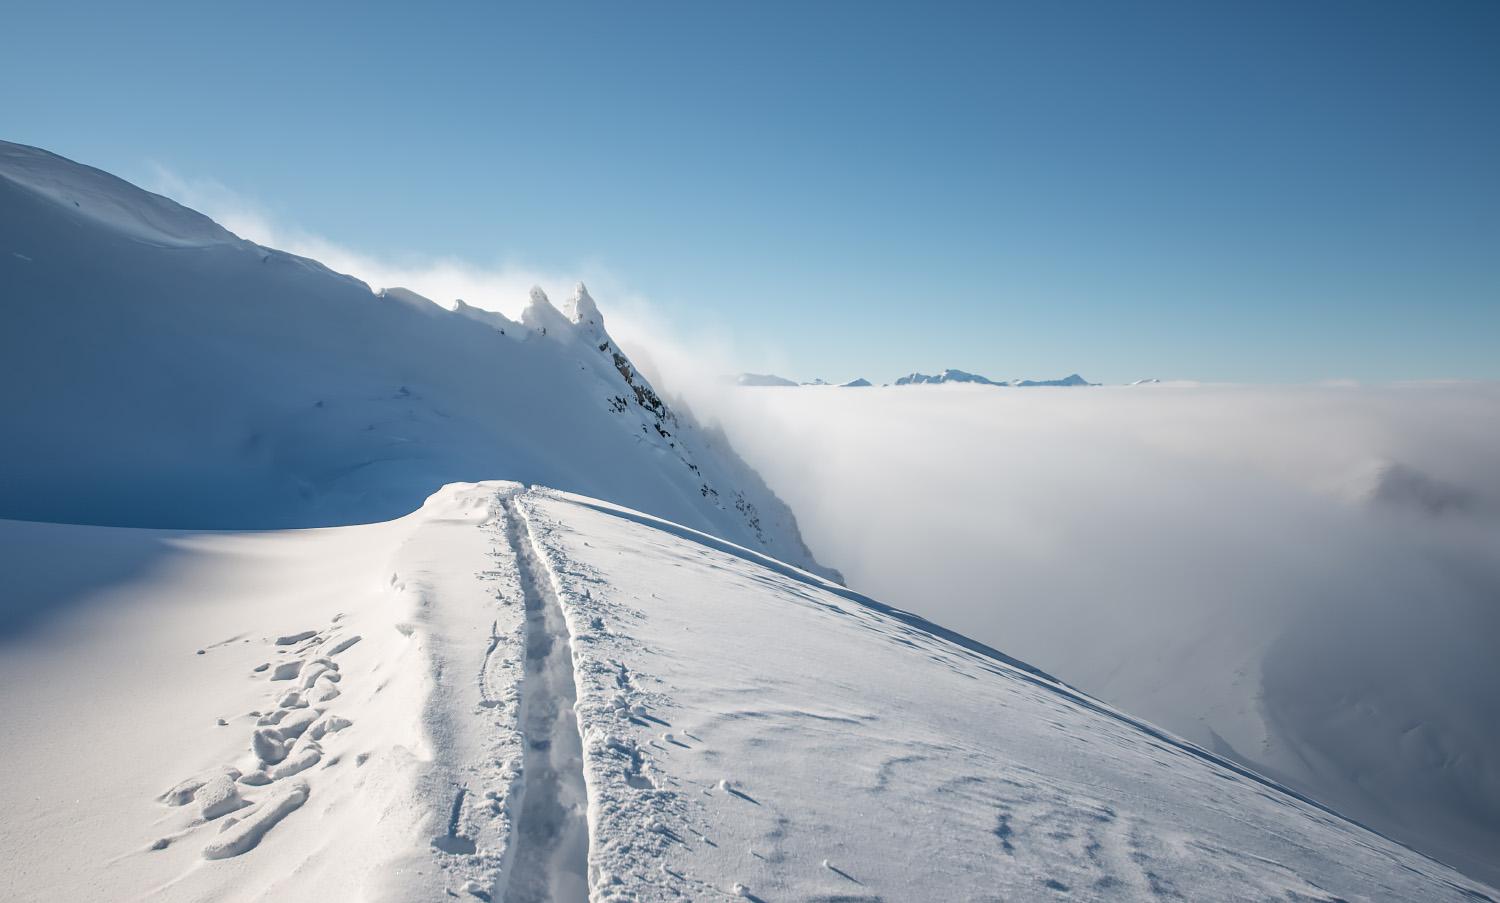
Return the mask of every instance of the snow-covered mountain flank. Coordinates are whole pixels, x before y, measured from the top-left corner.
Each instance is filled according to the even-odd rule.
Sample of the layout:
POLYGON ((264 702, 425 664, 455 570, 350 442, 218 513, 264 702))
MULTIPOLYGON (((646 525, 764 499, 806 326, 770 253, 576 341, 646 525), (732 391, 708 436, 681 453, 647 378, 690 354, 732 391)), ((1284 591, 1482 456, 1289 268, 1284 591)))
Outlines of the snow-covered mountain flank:
POLYGON ((13 389, 0 404, 7 439, 0 447, 0 517, 127 526, 245 529, 333 525, 386 520, 408 512, 444 483, 504 476, 588 493, 699 528, 816 570, 789 511, 718 435, 668 406, 612 340, 597 307, 581 285, 563 313, 536 289, 519 322, 461 303, 452 311, 403 289, 380 292, 311 261, 241 240, 202 215, 94 169, 27 146, 0 142, 0 282, 6 302, 0 338, 0 377, 13 389))
POLYGON ((629 509, 569 494, 496 483, 448 486, 412 515, 385 524, 254 534, 199 533, 0 522, 9 580, 39 607, 24 641, 0 647, 7 768, 0 832, 9 899, 494 901, 579 900, 1491 900, 1494 892, 1225 761, 1110 708, 996 651, 760 554, 629 509))

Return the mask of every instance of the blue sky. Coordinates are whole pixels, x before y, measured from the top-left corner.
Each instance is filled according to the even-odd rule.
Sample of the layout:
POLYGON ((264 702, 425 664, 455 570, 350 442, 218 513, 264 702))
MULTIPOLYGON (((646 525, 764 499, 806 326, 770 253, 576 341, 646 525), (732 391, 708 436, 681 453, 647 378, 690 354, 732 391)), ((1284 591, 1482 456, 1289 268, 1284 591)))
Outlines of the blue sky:
POLYGON ((278 223, 384 259, 417 263, 442 256, 560 273, 606 271, 685 334, 727 337, 741 367, 775 367, 797 377, 889 379, 909 370, 955 366, 1001 377, 1082 374, 1110 382, 1146 376, 1251 381, 1500 377, 1500 5, 1491 2, 1160 4, 443 4, 43 4, 9 3, 0 48, 0 133, 149 184, 162 174, 223 184, 278 223))

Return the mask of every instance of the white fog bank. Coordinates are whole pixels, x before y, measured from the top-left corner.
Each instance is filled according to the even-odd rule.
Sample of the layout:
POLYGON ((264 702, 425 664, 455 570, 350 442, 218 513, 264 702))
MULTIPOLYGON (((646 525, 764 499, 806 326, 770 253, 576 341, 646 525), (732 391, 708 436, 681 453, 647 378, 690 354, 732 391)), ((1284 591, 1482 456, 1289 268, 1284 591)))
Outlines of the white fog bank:
POLYGON ((843 571, 851 585, 998 647, 1143 717, 1290 783, 1366 824, 1494 883, 1500 876, 1500 402, 1500 385, 1424 385, 1383 387, 1115 387, 1023 390, 970 387, 743 389, 714 404, 732 441, 794 510, 815 555, 843 571))

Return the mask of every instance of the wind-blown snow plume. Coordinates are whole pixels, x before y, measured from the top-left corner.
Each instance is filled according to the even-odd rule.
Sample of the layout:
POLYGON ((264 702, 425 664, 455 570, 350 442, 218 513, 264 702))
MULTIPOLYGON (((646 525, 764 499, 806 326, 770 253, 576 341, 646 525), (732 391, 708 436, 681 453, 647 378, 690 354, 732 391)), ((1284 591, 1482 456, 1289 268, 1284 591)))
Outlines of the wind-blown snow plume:
POLYGON ((186 178, 158 164, 146 187, 203 213, 243 239, 317 260, 336 272, 353 275, 377 290, 398 287, 407 288, 448 307, 460 298, 470 305, 518 317, 531 287, 540 285, 552 297, 564 297, 575 283, 585 280, 613 299, 629 294, 621 281, 598 264, 586 264, 563 270, 549 270, 502 257, 486 264, 456 257, 417 254, 381 255, 359 250, 274 217, 255 201, 211 178, 186 178))
POLYGON ((314 259, 336 272, 354 276, 377 290, 404 287, 447 308, 458 302, 519 319, 531 288, 540 286, 550 297, 567 298, 577 283, 586 283, 608 301, 610 332, 643 373, 663 390, 691 405, 718 406, 721 375, 734 370, 736 360, 747 355, 784 364, 774 349, 739 349, 728 330, 700 325, 688 332, 626 278, 601 262, 585 260, 564 269, 546 269, 503 257, 489 262, 417 254, 383 255, 353 248, 276 217, 254 200, 212 178, 187 178, 161 165, 154 166, 147 188, 203 213, 233 233, 258 244, 314 259))

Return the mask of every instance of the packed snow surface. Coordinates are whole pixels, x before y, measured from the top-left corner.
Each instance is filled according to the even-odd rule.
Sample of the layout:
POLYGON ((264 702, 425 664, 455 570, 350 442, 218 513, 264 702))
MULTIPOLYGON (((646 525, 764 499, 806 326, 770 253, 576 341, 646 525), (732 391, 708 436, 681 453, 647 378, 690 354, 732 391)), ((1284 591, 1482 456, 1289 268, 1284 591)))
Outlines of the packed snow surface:
POLYGON ((748 549, 603 501, 505 482, 447 486, 406 518, 369 525, 263 533, 212 533, 0 522, 11 606, 0 641, 0 708, 9 780, 0 785, 0 840, 8 899, 213 900, 946 900, 1488 900, 1496 893, 1211 754, 1124 715, 992 649, 748 549))

